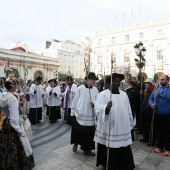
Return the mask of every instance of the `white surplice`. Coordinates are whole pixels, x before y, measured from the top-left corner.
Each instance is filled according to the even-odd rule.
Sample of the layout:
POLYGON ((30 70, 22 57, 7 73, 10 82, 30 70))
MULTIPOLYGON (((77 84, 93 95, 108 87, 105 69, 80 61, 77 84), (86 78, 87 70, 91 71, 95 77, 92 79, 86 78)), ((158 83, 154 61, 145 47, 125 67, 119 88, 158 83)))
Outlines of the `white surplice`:
MULTIPOLYGON (((131 130, 133 127, 133 121, 131 109, 128 97, 126 93, 120 90, 119 89, 120 94, 112 94, 112 106, 111 110, 109 114, 111 114, 110 129, 110 146, 108 147, 114 148, 125 147, 131 144, 132 144, 131 134, 131 130)), ((95 142, 108 146, 109 123, 109 115, 106 115, 105 112, 107 104, 110 100, 110 90, 107 89, 100 93, 97 100, 95 107, 95 111, 98 118, 98 121, 94 139, 95 142)))
POLYGON ((30 97, 30 108, 39 108, 43 106, 43 100, 42 96, 43 94, 43 90, 42 85, 40 85, 32 84, 29 91, 30 97), (36 93, 33 92, 36 91, 36 93))
POLYGON ((61 91, 59 86, 57 86, 53 88, 52 87, 48 87, 48 89, 46 91, 47 96, 47 100, 48 106, 60 106, 61 104, 61 97, 60 99, 61 95, 61 91), (52 91, 52 92, 51 96, 50 93, 49 95, 50 91, 52 91), (56 92, 57 95, 55 95, 56 92))
MULTIPOLYGON (((74 83, 73 83, 69 94, 68 103, 68 108, 71 108, 75 93, 77 89, 77 85, 74 83)), ((66 97, 69 86, 70 85, 67 86, 65 92, 61 95, 64 97, 63 108, 65 108, 66 101, 66 97)))
POLYGON ((75 94, 71 109, 71 115, 73 116, 75 115, 78 123, 83 126, 93 126, 96 122, 96 115, 94 111, 94 110, 90 104, 91 101, 95 104, 97 97, 99 93, 96 87, 92 86, 94 87, 90 88, 90 93, 89 92, 89 88, 86 88, 85 85, 80 85, 82 86, 79 86, 75 94), (90 100, 90 95, 91 93, 91 98, 90 100))

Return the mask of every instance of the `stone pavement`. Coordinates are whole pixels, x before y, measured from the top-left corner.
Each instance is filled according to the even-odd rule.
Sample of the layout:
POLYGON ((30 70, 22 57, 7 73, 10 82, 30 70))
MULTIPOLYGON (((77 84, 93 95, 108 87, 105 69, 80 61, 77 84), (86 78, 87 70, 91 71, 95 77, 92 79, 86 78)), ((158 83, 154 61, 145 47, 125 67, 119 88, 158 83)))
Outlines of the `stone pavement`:
MULTIPOLYGON (((101 167, 96 168, 95 163, 96 165, 96 156, 94 157, 84 156, 82 151, 79 148, 76 153, 72 153, 72 147, 70 144, 70 137, 71 127, 63 122, 60 121, 54 124, 49 124, 47 118, 45 118, 43 123, 39 125, 32 127, 34 134, 34 139, 31 143, 33 149, 36 166, 33 170, 103 170, 103 168, 101 167)), ((146 146, 146 142, 145 144, 135 141, 132 146, 133 156, 134 154, 134 159, 136 167, 136 170, 170 170, 170 157, 166 157, 161 153, 157 154, 153 153, 153 147, 152 150, 146 146)))

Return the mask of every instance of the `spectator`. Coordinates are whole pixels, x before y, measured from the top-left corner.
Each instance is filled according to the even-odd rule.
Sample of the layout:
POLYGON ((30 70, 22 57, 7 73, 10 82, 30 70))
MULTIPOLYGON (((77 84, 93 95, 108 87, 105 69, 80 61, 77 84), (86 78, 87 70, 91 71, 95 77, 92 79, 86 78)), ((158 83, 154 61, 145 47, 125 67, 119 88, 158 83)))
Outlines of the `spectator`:
MULTIPOLYGON (((153 91, 155 86, 154 85, 153 79, 149 78, 144 82, 145 84, 145 86, 146 90, 145 88, 144 98, 142 106, 142 112, 141 110, 142 116, 142 125, 143 139, 140 139, 140 142, 152 142, 150 141, 149 141, 151 126, 153 113, 153 109, 149 106, 148 102, 151 95, 153 91)), ((153 135, 152 143, 149 143, 148 146, 153 146, 155 143, 155 135, 153 135)))
POLYGON ((149 105, 154 109, 155 115, 156 132, 157 144, 155 149, 154 150, 155 153, 159 153, 160 152, 165 148, 164 156, 170 156, 170 91, 169 80, 169 76, 167 75, 162 75, 160 78, 160 87, 157 88, 152 94, 149 100, 149 105))

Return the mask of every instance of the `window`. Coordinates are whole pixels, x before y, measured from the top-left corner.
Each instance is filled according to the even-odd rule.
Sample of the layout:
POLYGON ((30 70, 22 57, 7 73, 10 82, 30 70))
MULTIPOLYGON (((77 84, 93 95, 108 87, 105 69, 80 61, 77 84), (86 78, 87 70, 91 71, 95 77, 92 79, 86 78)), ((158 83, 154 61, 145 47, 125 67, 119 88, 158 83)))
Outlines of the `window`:
POLYGON ((144 33, 142 32, 143 33, 139 33, 139 38, 144 38, 144 33))
POLYGON ((125 35, 125 41, 129 41, 130 37, 129 39, 129 35, 125 35))
POLYGON ((102 72, 102 65, 100 66, 98 66, 98 72, 102 72))
POLYGON ((116 41, 116 37, 112 37, 112 43, 113 45, 116 41))
POLYGON ((157 60, 163 60, 163 57, 162 50, 158 50, 157 53, 157 60))
POLYGON ((124 53, 124 62, 130 62, 130 60, 129 53, 124 53))
POLYGON ((158 36, 161 36, 162 34, 162 30, 158 30, 157 33, 158 36))
POLYGON ((102 64, 102 56, 98 56, 98 64, 102 64))
POLYGON ((102 39, 99 39, 98 42, 98 46, 101 46, 102 44, 102 39))

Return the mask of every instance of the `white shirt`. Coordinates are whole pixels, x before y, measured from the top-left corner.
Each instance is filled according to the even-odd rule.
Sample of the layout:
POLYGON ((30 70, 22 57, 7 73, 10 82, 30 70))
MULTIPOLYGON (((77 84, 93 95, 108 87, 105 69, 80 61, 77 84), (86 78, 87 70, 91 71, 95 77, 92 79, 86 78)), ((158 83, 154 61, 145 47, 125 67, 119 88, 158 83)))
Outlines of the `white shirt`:
POLYGON ((8 92, 3 92, 5 93, 0 94, 0 105, 1 113, 5 114, 9 114, 10 115, 9 117, 11 126, 18 132, 22 132, 20 127, 19 124, 19 117, 18 102, 16 98, 13 94, 8 92))
POLYGON ((42 85, 40 85, 32 84, 30 88, 29 95, 30 93, 30 108, 38 108, 42 107, 43 103, 42 96, 43 92, 42 85), (35 95, 34 92, 34 91, 36 91, 35 95))
POLYGON ((48 98, 47 91, 49 91, 48 88, 49 90, 50 86, 49 84, 46 88, 46 91, 45 96, 47 107, 48 105, 48 98))
MULTIPOLYGON (((73 83, 69 94, 68 103, 68 108, 71 108, 75 93, 77 89, 77 85, 74 83, 73 83)), ((69 86, 70 85, 67 86, 65 92, 61 95, 64 97, 63 108, 65 108, 66 100, 66 96, 69 86)))
POLYGON ((99 93, 96 87, 92 86, 94 87, 90 88, 90 92, 89 93, 89 88, 86 88, 85 85, 80 85, 82 86, 79 86, 75 94, 71 109, 71 115, 73 116, 75 115, 77 120, 80 125, 85 126, 91 126, 95 125, 96 121, 96 115, 94 110, 90 104, 90 102, 93 102, 95 105, 95 102, 99 93), (91 94, 91 98, 90 96, 91 94))
POLYGON ((48 105, 49 106, 60 106, 61 104, 61 98, 60 100, 61 95, 61 91, 59 86, 57 86, 53 88, 51 87, 49 87, 46 92, 47 96, 47 97, 48 103, 47 101, 48 105), (51 96, 50 93, 49 95, 50 91, 52 91, 52 92, 51 96), (57 96, 55 94, 56 92, 57 96))
POLYGON ((107 89, 100 93, 97 100, 95 107, 95 111, 97 115, 98 119, 98 121, 94 139, 95 142, 108 146, 109 123, 109 121, 111 122, 110 126, 110 147, 113 148, 125 147, 131 144, 132 144, 131 134, 131 130, 133 127, 133 121, 131 109, 128 97, 126 93, 120 90, 119 89, 120 94, 112 94, 112 105, 111 110, 109 114, 111 114, 111 120, 109 118, 110 116, 105 114, 105 111, 107 104, 110 100, 110 90, 107 89))

